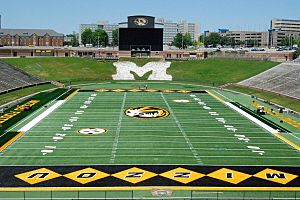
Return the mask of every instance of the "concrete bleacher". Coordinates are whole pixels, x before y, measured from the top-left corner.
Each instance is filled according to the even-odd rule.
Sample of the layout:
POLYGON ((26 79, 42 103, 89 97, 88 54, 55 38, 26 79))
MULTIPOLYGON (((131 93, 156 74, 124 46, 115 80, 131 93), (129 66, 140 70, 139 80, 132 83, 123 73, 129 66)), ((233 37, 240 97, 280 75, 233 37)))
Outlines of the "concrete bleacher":
POLYGON ((284 95, 299 99, 300 101, 300 62, 288 62, 286 63, 282 63, 277 66, 266 71, 262 73, 248 79, 240 82, 238 84, 243 86, 255 88, 273 92, 284 95))
POLYGON ((44 82, 37 78, 25 72, 6 63, 2 61, 0 61, 0 93, 3 92, 15 89, 37 84, 40 84, 44 82))

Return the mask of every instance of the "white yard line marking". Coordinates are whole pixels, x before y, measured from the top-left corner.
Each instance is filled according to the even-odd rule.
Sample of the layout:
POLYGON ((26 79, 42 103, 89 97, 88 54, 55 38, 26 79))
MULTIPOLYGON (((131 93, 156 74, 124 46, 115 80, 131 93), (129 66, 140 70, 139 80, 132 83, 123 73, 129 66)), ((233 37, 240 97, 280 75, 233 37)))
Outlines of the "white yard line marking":
MULTIPOLYGON (((0 157, 11 158, 45 158, 47 159, 52 158, 92 158, 107 157, 111 157, 108 155, 97 155, 93 156, 89 155, 81 156, 75 156, 68 155, 64 156, 47 156, 47 158, 46 157, 42 156, 2 156, 0 157)), ((201 156, 204 158, 221 158, 225 157, 230 158, 247 158, 264 159, 268 158, 273 159, 300 159, 300 157, 296 156, 292 157, 288 157, 280 156, 281 157, 275 156, 271 157, 265 156, 267 157, 248 156, 241 156, 223 155, 219 155, 215 156, 201 156)), ((167 154, 163 155, 159 154, 153 155, 146 154, 148 155, 136 154, 133 155, 131 154, 122 155, 121 154, 117 156, 124 157, 174 157, 183 158, 181 157, 188 158, 194 158, 194 156, 176 155, 167 154)))
MULTIPOLYGON (((139 143, 137 144, 146 143, 166 143, 166 141, 148 141, 150 140, 142 141, 134 141, 131 140, 127 141, 119 141, 119 143, 139 143)), ((201 142, 189 142, 192 144, 237 144, 237 142, 210 142, 205 141, 201 142)), ((271 142, 267 143, 263 142, 264 143, 248 143, 249 145, 252 144, 252 145, 256 144, 260 144, 281 145, 285 145, 286 147, 286 144, 281 142, 275 142, 277 143, 271 142)), ((79 142, 61 142, 59 143, 72 144, 91 144, 91 142, 89 141, 81 141, 79 142)), ((37 143, 41 143, 41 144, 45 143, 47 144, 50 142, 29 142, 21 141, 17 143, 19 144, 24 143, 28 144, 33 143, 31 144, 37 143)), ((93 143, 110 143, 113 141, 93 141, 93 143)), ((172 141, 173 144, 186 144, 186 140, 185 142, 180 142, 172 141)))
POLYGON ((172 116, 177 125, 177 126, 181 132, 186 141, 186 142, 188 145, 192 153, 198 164, 202 165, 203 163, 196 149, 195 149, 187 136, 187 135, 183 129, 180 123, 177 119, 172 109, 164 96, 162 92, 160 92, 161 96, 168 108, 170 113, 171 113, 172 116))
MULTIPOLYGON (((118 150, 189 150, 186 148, 146 148, 138 148, 132 147, 134 148, 118 148, 118 150)), ((63 148, 56 148, 56 150, 111 150, 111 148, 110 147, 102 148, 96 148, 98 147, 92 148, 80 148, 70 147, 67 147, 63 148)), ((194 148, 197 149, 201 150, 218 151, 249 151, 249 149, 239 149, 221 148, 194 148)), ((264 149, 267 150, 277 152, 283 152, 281 151, 292 152, 297 152, 296 150, 290 149, 285 149, 277 148, 275 149, 264 149)), ((25 147, 21 148, 10 148, 12 151, 12 149, 19 150, 40 150, 40 148, 28 148, 25 147)))
POLYGON ((115 139, 113 145, 110 159, 110 163, 112 163, 112 165, 115 161, 117 151, 119 140, 121 127, 123 116, 125 105, 127 94, 127 92, 125 92, 123 98, 123 100, 119 116, 119 119, 116 132, 115 139))
POLYGON ((29 130, 37 124, 52 112, 60 106, 66 101, 64 100, 58 100, 58 102, 57 102, 49 108, 30 122, 18 130, 20 132, 27 132, 29 130))
MULTIPOLYGON (((147 137, 164 138, 182 138, 182 136, 174 135, 162 135, 161 136, 161 131, 159 131, 160 134, 156 135, 146 135, 140 134, 137 136, 142 137, 147 137)), ((235 140, 235 137, 216 136, 202 136, 196 135, 198 136, 189 136, 189 138, 225 138, 231 139, 234 138, 235 140)), ((23 138, 53 138, 53 135, 47 135, 49 136, 41 135, 38 135, 34 136, 23 136, 23 138)), ((86 138, 88 137, 86 136, 66 136, 66 138, 83 138, 88 139, 95 140, 95 137, 86 138)), ((250 138, 265 139, 269 139, 274 137, 269 136, 267 137, 247 137, 250 138)), ((130 135, 122 136, 122 138, 131 138, 136 135, 132 134, 134 135, 130 135)), ((101 136, 101 138, 116 138, 113 136, 101 136)))

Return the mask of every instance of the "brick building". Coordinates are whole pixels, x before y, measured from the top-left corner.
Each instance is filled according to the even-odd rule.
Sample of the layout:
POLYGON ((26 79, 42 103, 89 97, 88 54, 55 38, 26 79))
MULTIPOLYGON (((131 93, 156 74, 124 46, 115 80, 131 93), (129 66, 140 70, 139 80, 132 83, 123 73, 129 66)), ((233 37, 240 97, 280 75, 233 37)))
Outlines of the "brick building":
POLYGON ((32 46, 30 45, 37 46, 63 46, 64 39, 64 35, 53 30, 47 29, 0 29, 0 45, 5 46, 32 46))

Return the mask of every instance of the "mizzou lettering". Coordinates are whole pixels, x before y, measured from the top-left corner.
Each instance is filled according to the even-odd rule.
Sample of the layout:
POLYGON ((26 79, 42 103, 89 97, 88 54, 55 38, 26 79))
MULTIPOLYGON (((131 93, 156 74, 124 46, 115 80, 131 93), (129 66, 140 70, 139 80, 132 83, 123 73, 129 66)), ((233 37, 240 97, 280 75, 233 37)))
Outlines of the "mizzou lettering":
POLYGON ((0 117, 0 124, 2 124, 15 116, 19 114, 23 111, 26 106, 30 106, 30 107, 38 103, 40 101, 38 100, 32 100, 20 106, 18 106, 13 110, 15 111, 11 111, 1 116, 0 117))
POLYGON ((145 172, 128 172, 128 175, 124 178, 141 178, 144 173, 145 172))
POLYGON ((284 173, 266 173, 266 178, 269 179, 273 179, 277 178, 281 179, 285 179, 286 177, 284 173))
POLYGON ((43 179, 47 177, 50 173, 33 173, 35 174, 31 174, 29 177, 28 175, 28 179, 39 178, 39 179, 43 179))
POLYGON ((169 68, 171 64, 171 62, 150 62, 146 64, 142 67, 138 67, 135 63, 131 62, 116 62, 112 64, 116 67, 117 74, 113 75, 112 76, 113 80, 135 80, 134 75, 130 72, 134 72, 140 77, 144 76, 147 73, 152 71, 151 75, 148 78, 148 80, 172 80, 172 76, 167 74, 166 72, 167 68, 169 68))
POLYGON ((95 173, 82 173, 78 175, 77 178, 91 178, 95 176, 97 174, 95 173))
POLYGON ((190 174, 192 173, 188 172, 176 172, 174 178, 190 178, 190 174))

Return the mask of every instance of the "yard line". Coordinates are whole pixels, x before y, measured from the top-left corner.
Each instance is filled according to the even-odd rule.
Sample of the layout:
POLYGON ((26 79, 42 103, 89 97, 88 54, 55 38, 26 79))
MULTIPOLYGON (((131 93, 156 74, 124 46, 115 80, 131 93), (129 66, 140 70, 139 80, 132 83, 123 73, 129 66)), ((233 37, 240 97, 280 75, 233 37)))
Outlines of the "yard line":
POLYGON ((126 100, 127 92, 125 92, 123 98, 121 109, 120 111, 118 124, 116 132, 115 139, 113 145, 110 159, 110 163, 112 163, 112 165, 115 161, 117 151, 119 140, 121 127, 125 105, 126 100))
MULTIPOLYGON (((147 137, 164 138, 182 138, 182 136, 174 135, 147 135, 139 134, 139 137, 147 137)), ((230 139, 235 138, 237 137, 231 136, 227 136, 229 137, 223 136, 202 136, 196 135, 198 136, 187 136, 190 138, 228 138, 230 139)), ((41 135, 43 136, 22 136, 25 138, 53 138, 53 135, 48 135, 50 136, 41 135)), ((67 138, 86 138, 87 140, 87 136, 82 136, 78 135, 80 136, 64 136, 67 138)), ((268 137, 246 137, 248 138, 263 139, 267 139, 271 138, 270 136, 268 137)), ((120 137, 125 138, 132 138, 133 136, 137 136, 134 134, 132 135, 128 134, 130 135, 122 136, 120 137)), ((114 138, 114 136, 102 136, 99 138, 114 138)), ((88 139, 95 139, 95 137, 91 137, 88 139)))
MULTIPOLYGON (((165 143, 168 141, 148 141, 150 140, 144 141, 135 141, 130 140, 126 141, 119 141, 119 143, 156 143, 165 143)), ((202 142, 189 142, 192 144, 237 144, 237 142, 209 142, 206 141, 202 142)), ((246 143, 248 144, 257 145, 261 144, 284 145, 286 146, 286 144, 281 142, 276 142, 278 143, 271 142, 267 143, 263 142, 264 143, 246 143)), ((73 144, 83 144, 88 143, 86 144, 91 144, 91 142, 89 141, 71 142, 64 142, 62 141, 58 143, 73 144)), ((17 143, 19 144, 21 143, 32 144, 39 143, 43 144, 43 143, 47 144, 50 142, 31 142, 21 141, 17 143)), ((93 141, 93 143, 110 143, 113 141, 93 141)), ((172 141, 172 143, 181 144, 186 144, 186 140, 185 142, 180 142, 172 141)))
POLYGON ((167 106, 169 110, 169 111, 171 114, 178 127, 185 139, 192 153, 198 164, 202 165, 203 163, 197 151, 193 146, 183 129, 181 125, 177 119, 172 109, 164 96, 162 92, 160 92, 162 98, 167 106))
MULTIPOLYGON (((155 148, 137 148, 133 147, 135 148, 118 148, 118 150, 189 150, 186 148, 169 148, 167 147, 159 148, 153 147, 155 148)), ((99 147, 91 148, 86 148, 68 147, 64 147, 62 148, 56 148, 56 150, 108 150, 112 149, 110 147, 104 148, 99 147)), ((197 149, 201 150, 218 151, 249 151, 249 149, 239 149, 221 148, 194 148, 197 149)), ((273 151, 277 152, 276 151, 280 152, 284 151, 289 152, 297 152, 297 150, 290 149, 281 149, 275 148, 277 149, 265 149, 263 150, 273 151)), ((10 148, 10 150, 14 149, 15 150, 39 150, 42 148, 27 148, 25 147, 21 148, 15 147, 17 148, 10 148)))
MULTIPOLYGON (((256 158, 267 159, 300 159, 300 157, 296 156, 290 157, 286 156, 288 157, 281 156, 283 157, 271 156, 260 156, 262 157, 256 156, 240 156, 222 155, 219 155, 215 156, 201 156, 204 158, 221 158, 225 157, 230 158, 253 158, 258 159, 256 158)), ((117 156, 124 157, 174 157, 183 158, 181 157, 188 158, 194 158, 194 156, 174 155, 167 154, 161 155, 163 154, 149 155, 151 154, 143 155, 139 154, 133 155, 129 154, 131 155, 125 154, 127 155, 119 155, 117 156)), ((46 159, 53 158, 83 158, 83 156, 81 155, 77 156, 73 156, 67 155, 69 156, 46 156, 48 157, 42 156, 2 156, 0 157, 11 158, 48 158, 46 159)), ((93 158, 106 157, 110 157, 107 155, 97 155, 93 156, 89 155, 85 155, 84 158, 93 158)))
MULTIPOLYGON (((209 131, 203 130, 187 130, 184 132, 189 133, 211 133, 222 134, 226 134, 226 132, 209 131)), ((171 130, 148 130, 146 129, 142 131, 145 132, 156 132, 173 133, 180 133, 180 129, 179 131, 173 130, 169 131, 171 130)), ((261 132, 243 132, 238 132, 237 130, 236 134, 258 134, 260 135, 266 132, 261 131, 261 132)), ((37 133, 42 133, 46 132, 53 133, 53 132, 46 130, 31 130, 30 133, 36 132, 37 133)), ((141 130, 128 130, 126 131, 135 132, 141 132, 141 130)), ((271 135, 269 136, 273 138, 271 135)))

